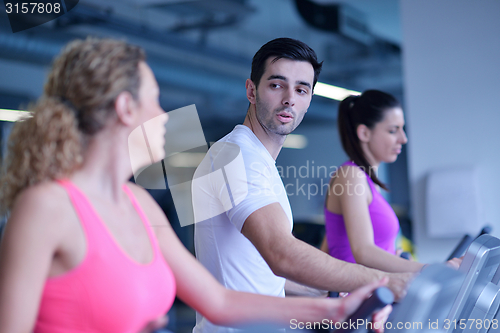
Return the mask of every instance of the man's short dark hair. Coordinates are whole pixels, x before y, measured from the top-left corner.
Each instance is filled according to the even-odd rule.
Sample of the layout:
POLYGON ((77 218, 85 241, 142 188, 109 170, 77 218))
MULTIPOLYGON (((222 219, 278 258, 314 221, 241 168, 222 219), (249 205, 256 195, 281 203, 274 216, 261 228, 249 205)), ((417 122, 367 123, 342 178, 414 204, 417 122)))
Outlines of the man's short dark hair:
POLYGON ((306 61, 310 63, 314 70, 314 75, 313 88, 318 80, 318 77, 322 67, 322 62, 318 62, 316 54, 314 50, 304 43, 298 40, 290 38, 278 38, 265 43, 254 56, 252 62, 252 66, 250 79, 251 79, 257 88, 266 69, 266 62, 270 57, 275 58, 271 61, 276 61, 282 58, 299 61, 306 61))

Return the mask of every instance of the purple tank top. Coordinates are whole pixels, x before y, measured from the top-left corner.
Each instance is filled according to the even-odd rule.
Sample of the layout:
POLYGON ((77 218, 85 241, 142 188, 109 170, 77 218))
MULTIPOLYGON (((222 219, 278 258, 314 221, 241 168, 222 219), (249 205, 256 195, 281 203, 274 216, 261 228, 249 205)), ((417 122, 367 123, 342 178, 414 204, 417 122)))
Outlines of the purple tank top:
MULTIPOLYGON (((371 190, 373 199, 368 207, 373 229, 374 239, 374 243, 380 248, 392 254, 395 254, 395 240, 399 231, 399 222, 397 217, 393 210, 376 188, 370 177, 365 173, 369 185, 371 190)), ((349 242, 344 222, 343 216, 328 211, 325 204, 324 210, 326 234, 330 255, 341 260, 354 263, 356 262, 352 253, 349 242)), ((348 161, 344 165, 358 166, 355 163, 348 161)))

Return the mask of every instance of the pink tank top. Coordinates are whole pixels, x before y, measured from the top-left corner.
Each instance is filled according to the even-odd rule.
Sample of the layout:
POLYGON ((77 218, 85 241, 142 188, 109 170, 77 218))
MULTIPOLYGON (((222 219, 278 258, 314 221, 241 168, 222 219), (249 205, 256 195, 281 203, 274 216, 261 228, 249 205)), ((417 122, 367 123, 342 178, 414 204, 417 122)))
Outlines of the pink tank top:
POLYGON ((68 180, 58 181, 66 190, 83 227, 86 239, 86 255, 82 262, 74 269, 61 275, 47 279, 44 287, 34 333, 98 333, 137 333, 149 322, 167 313, 173 303, 176 287, 173 274, 161 253, 155 236, 145 215, 130 189, 124 185, 123 190, 127 194, 146 228, 154 252, 153 260, 147 264, 138 263, 129 257, 116 242, 84 194, 68 180))
MULTIPOLYGON (((369 186, 371 190, 373 199, 368 207, 373 229, 374 239, 374 243, 380 248, 392 254, 395 254, 395 241, 399 231, 399 222, 397 217, 393 210, 376 188, 370 177, 365 172, 369 186)), ((343 216, 338 214, 333 213, 327 210, 326 205, 324 208, 326 234, 330 255, 338 259, 352 263, 356 262, 352 253, 345 226, 343 216)), ((358 166, 355 163, 349 161, 342 165, 358 166)))

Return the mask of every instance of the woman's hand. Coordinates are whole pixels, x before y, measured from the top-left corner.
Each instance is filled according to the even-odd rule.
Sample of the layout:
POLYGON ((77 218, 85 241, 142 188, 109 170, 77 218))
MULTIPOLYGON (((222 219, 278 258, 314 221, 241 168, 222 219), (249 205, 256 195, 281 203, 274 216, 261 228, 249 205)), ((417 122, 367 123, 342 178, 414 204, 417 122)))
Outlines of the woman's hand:
POLYGON ((447 266, 452 268, 458 270, 461 264, 464 257, 463 255, 462 257, 458 258, 454 258, 446 262, 446 264, 447 266))
POLYGON ((387 305, 382 309, 374 314, 373 315, 372 317, 373 329, 376 333, 383 333, 384 331, 385 325, 389 316, 392 311, 392 305, 387 305))
POLYGON ((403 251, 403 249, 399 248, 396 251, 396 256, 399 257, 406 259, 410 261, 415 261, 411 253, 403 251), (404 254, 406 255, 403 255, 404 254))
MULTIPOLYGON (((387 285, 388 281, 387 276, 381 280, 374 282, 358 289, 351 293, 346 297, 342 298, 343 302, 345 319, 354 313, 361 305, 373 292, 376 288, 387 285)), ((392 310, 392 306, 388 305, 381 310, 375 313, 372 318, 373 327, 375 332, 380 333, 384 331, 385 324, 392 310)))

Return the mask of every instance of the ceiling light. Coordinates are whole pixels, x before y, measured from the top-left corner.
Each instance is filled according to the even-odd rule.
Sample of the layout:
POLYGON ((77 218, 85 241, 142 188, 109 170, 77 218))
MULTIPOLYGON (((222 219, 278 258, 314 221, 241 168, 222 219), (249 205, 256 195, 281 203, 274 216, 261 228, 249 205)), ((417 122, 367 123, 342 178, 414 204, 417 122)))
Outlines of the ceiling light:
POLYGON ((0 121, 16 122, 16 121, 31 117, 31 112, 15 110, 4 109, 0 109, 0 121))
POLYGON ((297 134, 289 134, 286 139, 283 145, 284 148, 302 149, 306 147, 308 142, 307 138, 303 135, 297 134))
POLYGON ((178 153, 167 158, 168 162, 172 167, 189 168, 197 168, 207 153, 197 153, 191 152, 187 153, 183 152, 184 153, 178 153))
POLYGON ((324 97, 340 101, 351 95, 360 95, 361 93, 356 91, 350 90, 327 84, 321 82, 317 82, 314 89, 314 94, 324 97))

